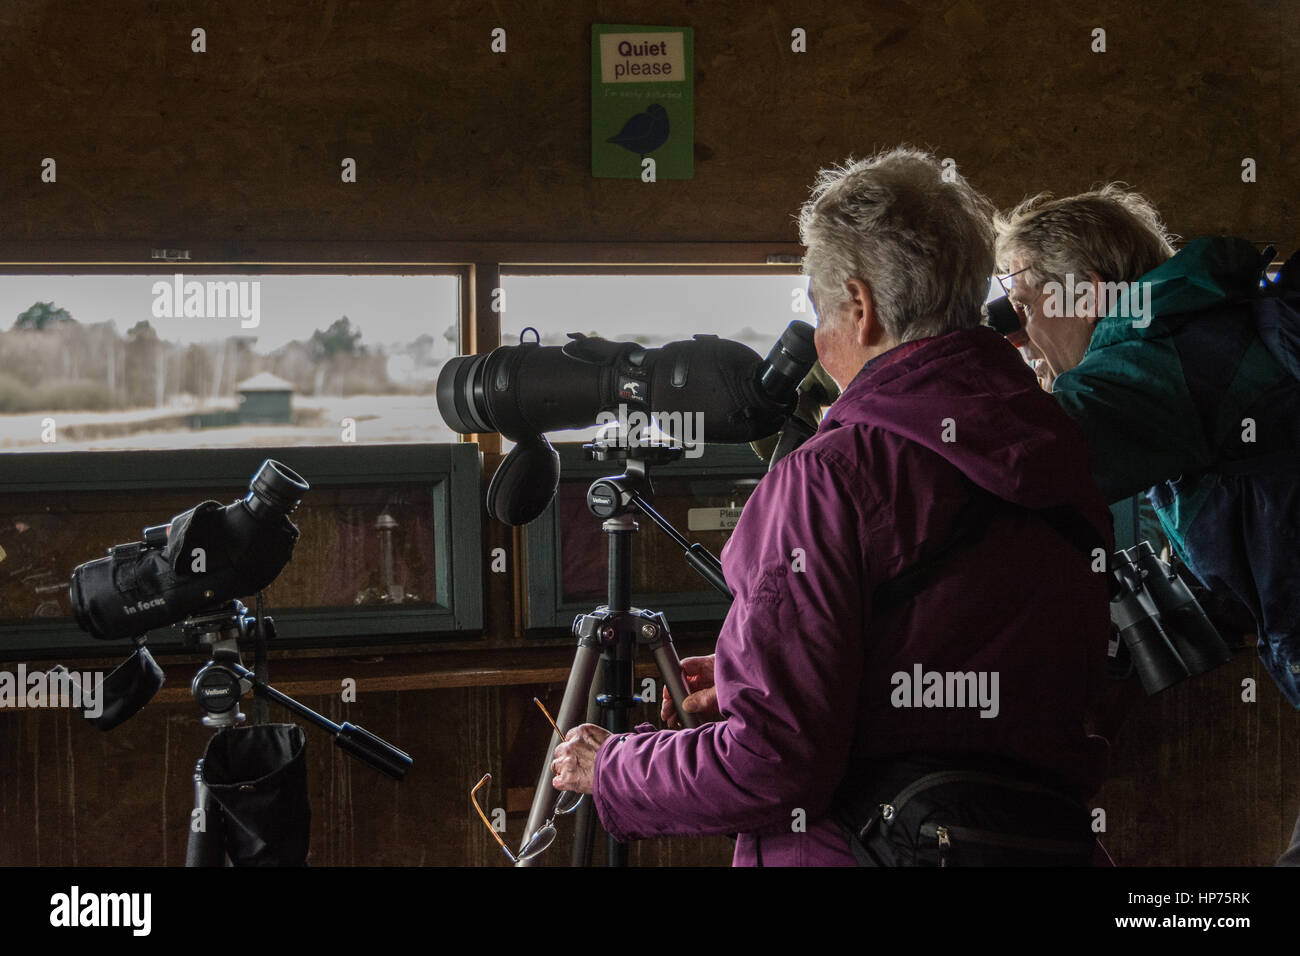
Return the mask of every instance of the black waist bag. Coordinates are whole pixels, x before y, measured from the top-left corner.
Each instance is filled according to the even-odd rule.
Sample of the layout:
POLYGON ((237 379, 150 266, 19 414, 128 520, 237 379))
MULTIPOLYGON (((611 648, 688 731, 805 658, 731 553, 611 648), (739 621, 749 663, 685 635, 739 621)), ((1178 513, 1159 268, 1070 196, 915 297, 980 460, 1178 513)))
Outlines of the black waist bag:
POLYGON ((858 865, 880 867, 911 866, 1091 866, 1096 843, 1087 807, 1069 796, 1022 773, 973 769, 935 769, 916 775, 917 763, 908 761, 879 773, 868 792, 854 786, 842 787, 831 813, 845 834, 858 865), (873 793, 873 798, 845 796, 853 791, 873 793))

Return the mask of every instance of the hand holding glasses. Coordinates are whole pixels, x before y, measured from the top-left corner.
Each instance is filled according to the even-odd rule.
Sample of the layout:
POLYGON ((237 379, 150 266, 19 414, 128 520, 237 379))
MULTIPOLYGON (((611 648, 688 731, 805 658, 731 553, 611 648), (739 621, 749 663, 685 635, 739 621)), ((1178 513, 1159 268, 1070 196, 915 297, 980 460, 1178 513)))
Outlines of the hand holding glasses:
MULTIPOLYGON (((581 803, 583 795, 572 791, 561 791, 550 818, 527 839, 517 855, 512 853, 477 801, 477 793, 491 781, 491 773, 486 773, 470 791, 471 801, 478 814, 507 857, 514 863, 533 858, 545 851, 555 840, 557 833, 554 823, 556 817, 567 815, 576 810, 581 803)), ((535 703, 563 741, 565 736, 538 698, 533 698, 535 703)))

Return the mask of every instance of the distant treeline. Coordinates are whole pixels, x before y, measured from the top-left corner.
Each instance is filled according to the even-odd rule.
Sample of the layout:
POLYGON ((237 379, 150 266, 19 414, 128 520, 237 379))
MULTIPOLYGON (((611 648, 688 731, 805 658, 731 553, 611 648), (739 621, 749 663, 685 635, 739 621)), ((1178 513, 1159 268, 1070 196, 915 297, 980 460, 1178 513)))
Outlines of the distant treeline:
MULTIPOLYGON (((291 382, 298 396, 333 396, 422 392, 434 390, 431 377, 416 385, 392 383, 387 372, 390 355, 360 345, 361 334, 345 316, 304 342, 296 340, 265 356, 253 351, 253 338, 235 335, 221 341, 185 345, 161 340, 148 322, 139 322, 123 336, 108 322, 84 325, 40 302, 22 316, 11 331, 0 332, 0 414, 52 410, 103 410, 163 406, 179 396, 190 396, 202 400, 235 396, 236 384, 264 371, 291 382)), ((399 350, 416 368, 433 362, 435 339, 425 334, 399 350)))

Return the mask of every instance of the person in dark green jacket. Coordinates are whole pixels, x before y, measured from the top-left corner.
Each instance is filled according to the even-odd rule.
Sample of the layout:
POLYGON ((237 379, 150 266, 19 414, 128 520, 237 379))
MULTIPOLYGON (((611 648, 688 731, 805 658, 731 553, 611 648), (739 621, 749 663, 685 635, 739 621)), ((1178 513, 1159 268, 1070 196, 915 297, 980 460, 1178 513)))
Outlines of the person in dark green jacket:
POLYGON ((1153 209, 1135 194, 1111 188, 1058 200, 1036 197, 998 220, 1000 260, 1014 273, 1012 299, 1022 313, 1028 336, 1053 368, 1055 398, 1084 428, 1094 451, 1094 476, 1112 503, 1146 490, 1176 553, 1207 587, 1228 587, 1256 616, 1264 665, 1290 703, 1300 708, 1300 461, 1295 456, 1300 444, 1300 348, 1300 293, 1291 267, 1269 289, 1260 288, 1268 259, 1246 240, 1218 237, 1193 240, 1174 256, 1153 209))
POLYGON ((998 259, 1013 275, 1011 296, 1030 340, 1052 368, 1054 397, 1084 429, 1092 447, 1094 476, 1112 504, 1145 490, 1176 554, 1209 589, 1228 589, 1256 618, 1262 664, 1290 704, 1300 708, 1300 255, 1293 256, 1272 283, 1265 276, 1272 254, 1241 238, 1215 237, 1191 240, 1175 255, 1154 208, 1137 194, 1112 186, 1069 198, 1034 197, 997 219, 998 259))

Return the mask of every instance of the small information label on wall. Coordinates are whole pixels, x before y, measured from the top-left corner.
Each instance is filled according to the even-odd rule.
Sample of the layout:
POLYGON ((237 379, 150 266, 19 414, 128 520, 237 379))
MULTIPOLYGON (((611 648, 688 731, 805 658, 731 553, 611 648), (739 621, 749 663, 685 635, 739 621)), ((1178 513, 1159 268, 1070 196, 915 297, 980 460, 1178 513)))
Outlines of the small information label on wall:
POLYGON ((653 180, 693 178, 693 29, 682 27, 653 27, 597 24, 592 27, 592 173, 594 177, 648 179, 648 171, 653 170, 653 180))
POLYGON ((688 530, 693 532, 698 531, 729 531, 734 530, 743 510, 738 507, 706 508, 702 507, 688 509, 688 530))

